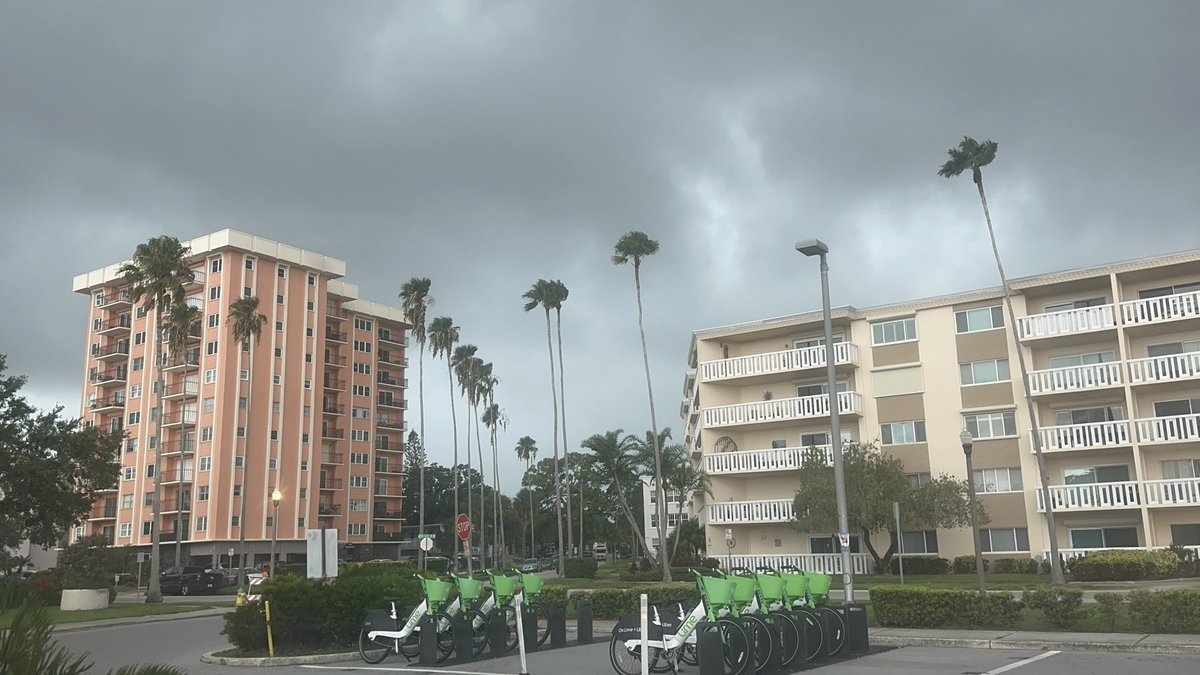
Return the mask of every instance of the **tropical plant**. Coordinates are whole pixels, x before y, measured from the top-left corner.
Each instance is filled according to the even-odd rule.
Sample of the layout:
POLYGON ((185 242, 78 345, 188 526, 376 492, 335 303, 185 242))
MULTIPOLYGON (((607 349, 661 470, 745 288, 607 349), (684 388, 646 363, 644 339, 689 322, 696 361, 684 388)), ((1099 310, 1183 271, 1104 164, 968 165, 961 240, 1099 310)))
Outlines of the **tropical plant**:
MULTIPOLYGON (((199 307, 177 298, 171 305, 167 318, 166 337, 168 352, 174 360, 186 358, 187 344, 191 334, 199 335, 202 312, 199 307)), ((176 492, 175 517, 174 529, 175 541, 174 565, 182 565, 181 550, 183 537, 181 535, 181 518, 184 505, 182 501, 184 491, 180 487, 176 492)), ((181 452, 187 450, 184 446, 188 443, 187 416, 182 414, 179 442, 181 452)), ((187 376, 181 381, 182 406, 186 411, 187 395, 187 376)))
POLYGON ((704 527, 699 524, 698 518, 683 519, 668 538, 668 544, 671 550, 672 564, 677 565, 683 560, 698 562, 701 554, 706 548, 706 538, 704 527), (679 552, 681 545, 683 554, 681 558, 679 552))
MULTIPOLYGON (((680 495, 678 504, 677 519, 682 525, 684 507, 694 493, 701 492, 710 497, 712 496, 711 480, 703 468, 693 464, 683 445, 676 444, 663 448, 664 480, 669 490, 680 495)), ((673 561, 676 557, 679 540, 678 536, 671 544, 670 556, 673 561)), ((666 530, 664 526, 660 531, 660 538, 666 530)))
MULTIPOLYGON (((1042 486, 1050 485, 1042 448, 1036 411, 1031 391, 1024 352, 1017 338, 1016 328, 1017 324, 1011 298, 1012 292, 1004 270, 986 197, 981 169, 994 160, 998 146, 996 142, 989 140, 981 143, 965 135, 958 146, 947 151, 949 158, 939 169, 938 175, 948 178, 956 177, 966 171, 970 171, 981 202, 997 268, 1002 284, 1004 300, 1016 348, 1027 411, 1032 427, 1031 439, 1042 486)), ((1054 509, 1051 500, 1045 500, 1045 514, 1050 550, 1051 572, 1051 583, 1057 585, 1065 583, 1058 546, 1054 509)))
POLYGON ((556 484, 555 485, 555 503, 558 532, 558 560, 557 571, 560 578, 565 574, 564 561, 564 548, 561 495, 561 481, 558 469, 559 457, 558 435, 559 431, 559 421, 558 398, 556 390, 554 356, 551 332, 550 310, 557 301, 558 290, 553 283, 544 279, 538 279, 522 297, 527 301, 523 308, 527 312, 541 306, 545 311, 547 346, 549 358, 553 423, 553 441, 556 484))
MULTIPOLYGON (((466 495, 467 507, 466 514, 473 524, 478 522, 473 515, 473 497, 471 491, 471 476, 473 469, 471 450, 471 421, 475 415, 471 414, 475 360, 474 356, 479 349, 473 344, 464 344, 456 347, 451 357, 451 361, 460 390, 465 399, 468 415, 466 421, 466 462, 467 468, 466 495)), ((469 555, 467 561, 469 570, 472 563, 469 555)), ((479 527, 474 527, 472 535, 479 527)))
MULTIPOLYGON (((507 420, 494 400, 493 395, 496 382, 495 378, 491 378, 488 387, 488 399, 489 403, 483 414, 482 421, 489 430, 492 457, 494 489, 493 510, 493 530, 498 542, 498 548, 502 553, 506 551, 506 541, 504 535, 504 521, 500 516, 501 498, 501 484, 498 470, 499 460, 497 443, 498 429, 507 426, 507 420)), ((487 363, 487 367, 490 373, 492 363, 487 363)))
MULTIPOLYGON (((138 245, 130 261, 122 265, 119 270, 123 282, 129 286, 132 304, 140 303, 148 316, 153 313, 153 346, 161 346, 163 315, 173 300, 182 301, 185 286, 194 280, 194 273, 185 260, 190 250, 173 237, 160 236, 138 245)), ((162 486, 161 482, 162 444, 158 443, 155 448, 155 463, 154 498, 151 534, 151 566, 146 599, 146 603, 162 603, 159 579, 161 563, 160 547, 162 486)), ((164 364, 160 355, 154 352, 157 383, 156 406, 159 411, 155 425, 155 437, 162 438, 162 425, 165 412, 163 401, 165 382, 164 364)))
MULTIPOLYGON (((425 439, 424 393, 423 382, 423 365, 425 349, 427 340, 426 323, 428 308, 434 304, 434 298, 429 295, 431 281, 427 278, 413 277, 401 287, 400 296, 402 309, 412 337, 419 347, 418 370, 420 416, 419 421, 420 439, 425 439)), ((418 529, 419 534, 425 534, 425 464, 423 461, 419 469, 419 506, 418 529)), ((421 563, 420 568, 424 569, 425 552, 422 548, 419 553, 421 563)))
MULTIPOLYGON (((568 458, 570 445, 568 441, 567 424, 567 410, 565 398, 565 363, 563 357, 563 347, 561 313, 562 306, 569 296, 569 290, 561 280, 555 280, 550 283, 550 294, 551 306, 555 311, 558 352, 559 396, 561 403, 559 415, 561 420, 563 459, 563 474, 569 477, 573 476, 568 458)), ((572 520, 571 491, 568 484, 565 505, 567 552, 575 552, 575 541, 572 520)), ((580 511, 580 529, 582 529, 582 505, 580 511)), ((581 533, 580 552, 584 546, 581 533)))
POLYGON ((460 332, 459 327, 454 325, 451 317, 437 317, 430 323, 427 332, 433 358, 446 357, 452 422, 453 446, 453 470, 454 474, 453 487, 455 514, 459 513, 459 468, 457 422, 456 416, 452 357, 454 348, 458 341, 460 332))
MULTIPOLYGON (((624 265, 632 263, 634 272, 639 328, 649 402, 652 437, 654 441, 654 468, 655 488, 658 492, 657 508, 659 523, 666 523, 665 495, 663 491, 661 446, 658 442, 657 424, 650 368, 646 343, 641 292, 640 267, 643 259, 658 253, 660 243, 639 231, 631 231, 622 236, 615 245, 611 259, 614 265, 624 265)), ((663 582, 670 582, 672 578, 667 555, 660 555, 659 559, 663 574, 663 582)), ((665 548, 665 541, 660 540, 660 545, 665 548)))
MULTIPOLYGON (((258 296, 244 296, 231 303, 227 317, 234 341, 241 346, 241 352, 248 353, 247 377, 247 407, 246 412, 247 428, 251 419, 253 397, 254 357, 267 317, 258 311, 260 302, 258 296)), ((246 587, 245 562, 246 558, 245 543, 247 504, 249 497, 249 488, 247 473, 250 456, 248 450, 249 428, 243 442, 241 474, 242 493, 240 498, 239 525, 239 573, 239 591, 244 591, 246 587)), ((239 378, 238 393, 240 398, 241 379, 239 378)))
MULTIPOLYGON (((610 483, 610 493, 617 499, 634 535, 635 546, 645 551, 648 557, 652 557, 645 538, 631 509, 626 494, 626 486, 631 487, 638 482, 638 467, 640 463, 634 446, 631 442, 629 436, 622 437, 623 430, 618 429, 589 437, 582 442, 581 446, 593 453, 593 460, 606 470, 610 483)), ((666 523, 665 518, 660 518, 660 522, 666 523)), ((664 500, 660 496, 659 503, 664 500)))
MULTIPOLYGON (((536 442, 529 436, 524 436, 519 439, 515 449, 518 458, 526 462, 527 472, 538 452, 536 442)), ((533 537, 534 508, 532 491, 529 491, 530 522, 530 557, 535 556, 535 543, 533 537)))

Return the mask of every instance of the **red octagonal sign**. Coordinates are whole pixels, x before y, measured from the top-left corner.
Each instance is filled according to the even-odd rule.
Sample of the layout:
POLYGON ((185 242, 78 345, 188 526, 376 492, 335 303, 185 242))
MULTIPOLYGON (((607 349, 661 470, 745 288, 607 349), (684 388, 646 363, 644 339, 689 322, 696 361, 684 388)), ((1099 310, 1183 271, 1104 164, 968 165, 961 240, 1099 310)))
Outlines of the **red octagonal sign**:
POLYGON ((464 514, 459 514, 456 520, 456 532, 460 540, 466 541, 470 538, 472 531, 472 527, 471 522, 468 516, 464 514))

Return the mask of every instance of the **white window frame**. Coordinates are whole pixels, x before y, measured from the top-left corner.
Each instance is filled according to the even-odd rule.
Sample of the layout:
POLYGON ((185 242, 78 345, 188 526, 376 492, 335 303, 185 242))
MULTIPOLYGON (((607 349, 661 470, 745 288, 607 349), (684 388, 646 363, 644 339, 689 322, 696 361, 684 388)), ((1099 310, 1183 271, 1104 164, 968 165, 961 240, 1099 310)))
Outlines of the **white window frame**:
POLYGON ((204 373, 204 378, 203 383, 206 385, 210 384, 214 384, 217 380, 217 373, 216 369, 206 369, 204 373))
POLYGON ((369 488, 369 478, 365 476, 351 475, 350 478, 350 487, 355 488, 369 488))
POLYGON ((1006 326, 1002 306, 997 305, 988 307, 974 308, 955 312, 956 334, 963 334, 1002 329, 1006 326), (972 328, 971 321, 980 317, 986 318, 987 327, 978 327, 972 328))
POLYGON ((961 386, 965 387, 1001 383, 1011 382, 1011 369, 1008 359, 1004 358, 1002 359, 986 359, 965 363, 960 363, 960 376, 961 386), (978 381, 978 376, 976 372, 977 367, 983 364, 990 364, 995 368, 998 379, 987 381, 978 381), (1004 370, 1008 371, 1007 376, 1002 378, 999 364, 1004 362, 1004 370), (970 382, 965 381, 965 377, 968 371, 970 374, 970 382), (964 372, 964 368, 969 369, 964 372))
POLYGON ((121 523, 119 527, 119 538, 132 538, 132 523, 121 523))
POLYGON ((1024 549, 1020 549, 1020 537, 1017 532, 1024 531, 1026 542, 1029 542, 1028 528, 1014 527, 1012 528, 988 528, 980 530, 980 535, 981 545, 984 554, 994 553, 998 554, 1019 553, 1030 553, 1028 544, 1024 549), (997 550, 992 539, 992 532, 999 530, 1011 532, 1013 535, 1014 546, 1016 550, 997 550))
POLYGON ((964 426, 971 433, 974 440, 982 440, 1008 438, 1015 438, 1019 435, 1016 430, 1015 410, 1011 410, 964 415, 964 426), (1012 429, 1012 433, 1007 432, 1010 425, 1012 429), (994 433, 999 429, 1000 433, 994 433))
POLYGON ((1023 477, 1019 467, 1004 467, 1000 468, 974 469, 974 481, 977 492, 984 494, 1020 493, 1024 492, 1023 477), (1014 475, 1019 485, 1014 488, 1014 475))
POLYGON ((211 467, 211 457, 209 456, 199 457, 198 466, 198 470, 201 472, 206 472, 210 471, 211 467))
POLYGON ((880 346, 913 342, 919 340, 915 316, 899 319, 879 322, 871 324, 872 340, 872 346, 880 346), (890 340, 887 334, 890 330, 893 334, 890 340))
POLYGON ((925 420, 914 420, 912 421, 897 422, 881 424, 881 445, 887 446, 900 445, 913 445, 927 442, 925 420), (886 429, 889 433, 885 434, 886 429))

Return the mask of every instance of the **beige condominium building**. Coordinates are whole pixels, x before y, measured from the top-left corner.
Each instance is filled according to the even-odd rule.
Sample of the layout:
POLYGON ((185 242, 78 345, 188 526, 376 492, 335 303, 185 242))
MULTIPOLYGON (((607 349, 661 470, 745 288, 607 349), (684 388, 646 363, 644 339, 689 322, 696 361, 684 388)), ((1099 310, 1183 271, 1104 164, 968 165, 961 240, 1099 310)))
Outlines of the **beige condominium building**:
POLYGON ((399 552, 406 399, 406 329, 401 310, 358 299, 358 288, 342 280, 346 265, 340 260, 227 229, 186 242, 195 279, 187 288, 186 301, 201 309, 201 321, 183 353, 169 354, 166 343, 153 335, 155 317, 132 298, 119 273, 120 263, 74 277, 73 290, 88 297, 81 406, 84 423, 125 432, 126 439, 117 459, 121 473, 117 487, 103 495, 71 537, 102 533, 118 546, 147 548, 151 542, 155 480, 162 484, 161 540, 171 560, 175 538, 182 539, 183 560, 237 564, 229 553, 245 535, 248 565, 268 558, 273 531, 283 558, 303 557, 308 529, 336 528, 339 541, 384 555, 399 552), (240 297, 257 296, 266 319, 252 358, 232 337, 228 308, 240 297), (156 436, 158 361, 163 362, 162 431, 156 436), (277 528, 270 494, 281 491, 277 528), (161 466, 155 466, 155 450, 161 444, 161 466), (245 522, 240 521, 242 500, 246 501, 245 522))
MULTIPOLYGON (((998 287, 865 309, 842 307, 833 310, 838 407, 845 439, 880 442, 882 450, 901 459, 913 482, 938 474, 967 477, 959 435, 965 427, 974 435, 974 478, 991 521, 982 530, 982 544, 987 556, 1043 557, 1049 545, 1043 505, 1048 497, 1056 513, 1059 548, 1068 557, 1099 549, 1200 546, 1200 250, 1013 280, 1016 326, 1010 326, 998 287), (1049 477, 1048 489, 1040 485, 1015 349, 1024 350, 1049 477)), ((791 563, 818 570, 841 570, 829 533, 800 533, 792 525, 793 497, 804 447, 831 447, 822 317, 819 311, 702 330, 693 333, 681 409, 687 445, 711 477, 713 497, 692 496, 705 525, 710 555, 725 555, 725 530, 733 530, 733 564, 791 563)), ((904 552, 952 557, 973 552, 970 529, 903 532, 904 552)), ((856 571, 868 572, 870 557, 852 541, 856 571)), ((886 550, 890 535, 882 534, 872 542, 886 550)))

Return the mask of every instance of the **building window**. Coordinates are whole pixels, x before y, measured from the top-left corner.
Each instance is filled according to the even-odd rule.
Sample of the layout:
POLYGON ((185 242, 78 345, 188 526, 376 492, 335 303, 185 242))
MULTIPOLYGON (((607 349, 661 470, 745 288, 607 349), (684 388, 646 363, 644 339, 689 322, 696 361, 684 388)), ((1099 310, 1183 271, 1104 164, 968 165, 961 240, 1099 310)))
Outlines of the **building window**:
POLYGON ((203 399, 202 406, 202 413, 212 413, 215 409, 215 398, 211 397, 206 397, 208 398, 203 399))
POLYGON ((207 343, 206 346, 206 354, 211 356, 218 354, 219 342, 214 340, 207 343))
POLYGON ((119 531, 119 536, 122 538, 130 538, 132 533, 132 523, 121 523, 119 531))
POLYGON ((140 412, 132 412, 128 414, 128 425, 135 425, 140 423, 140 412))
POLYGON ((370 411, 368 408, 352 407, 352 417, 358 419, 363 419, 365 420, 370 419, 370 411))
POLYGON ((313 301, 309 301, 306 303, 306 307, 307 311, 314 311, 315 307, 315 303, 313 301))
POLYGON ((313 389, 312 388, 312 380, 307 378, 304 381, 304 389, 309 390, 313 389))
POLYGON ((134 496, 131 494, 121 495, 121 503, 120 508, 124 510, 131 509, 133 508, 133 504, 134 496))
POLYGON ((217 373, 216 369, 207 369, 204 373, 204 384, 214 384, 217 379, 217 373))
POLYGON ((350 476, 350 486, 356 488, 364 488, 368 487, 368 478, 365 476, 350 476))
POLYGON ((355 512, 364 512, 368 510, 368 502, 365 500, 355 500, 351 499, 353 500, 349 500, 349 510, 355 512))
POLYGON ((206 472, 210 470, 211 466, 211 457, 207 456, 199 458, 199 471, 206 472))
POLYGON ((305 518, 301 517, 298 520, 297 526, 300 528, 304 528, 305 526, 305 518))
POLYGON ((1154 413, 1155 417, 1170 417, 1190 415, 1200 413, 1200 399, 1181 399, 1183 400, 1159 401, 1154 403, 1154 413))
MULTIPOLYGON (((821 396, 826 396, 828 393, 828 387, 827 383, 818 383, 820 384, 796 385, 796 397, 821 396)), ((838 393, 846 393, 849 389, 847 381, 838 381, 837 388, 838 393)))
POLYGON ((1160 462, 1163 478, 1167 480, 1180 479, 1188 479, 1200 476, 1200 459, 1180 459, 1178 460, 1163 460, 1160 462))
POLYGON ((212 301, 219 300, 221 296, 221 286, 214 286, 209 289, 209 300, 212 301))
POLYGON ((246 428, 243 426, 237 426, 237 438, 246 438, 246 428))
POLYGON ((266 519, 266 524, 265 522, 266 527, 272 527, 274 524, 274 520, 273 516, 267 516, 266 519))
POLYGON ((937 531, 933 530, 927 530, 923 531, 915 531, 903 532, 902 537, 902 549, 905 554, 934 554, 938 553, 937 531))
POLYGON ((154 477, 155 473, 155 464, 147 464, 145 476, 148 478, 154 477))
POLYGON ((306 337, 313 337, 314 335, 314 331, 312 327, 308 327, 304 330, 306 330, 306 337))
POLYGON ((275 441, 279 440, 278 439, 278 431, 276 430, 271 430, 270 433, 270 440, 275 441))
POLYGON ((139 445, 139 440, 136 438, 131 438, 126 441, 126 452, 131 453, 136 453, 138 449, 139 445))
POLYGON ((282 294, 277 294, 276 299, 277 297, 277 304, 284 304, 284 295, 282 294))
POLYGON ((371 343, 366 341, 354 340, 353 342, 354 350, 360 352, 367 353, 371 353, 371 343))
POLYGON ((251 287, 249 286, 245 286, 244 289, 244 297, 250 297, 253 295, 253 291, 251 287))
POLYGON ((1084 485, 1104 483, 1126 482, 1130 481, 1129 465, 1110 465, 1068 468, 1063 469, 1064 485, 1084 485))
POLYGON ((369 455, 368 453, 352 452, 350 454, 350 460, 351 464, 357 464, 366 465, 370 463, 369 455))
POLYGON ((350 523, 348 526, 348 533, 352 536, 361 536, 366 534, 366 523, 350 523))
POLYGON ((144 357, 135 357, 132 362, 131 369, 134 372, 143 370, 144 366, 144 357))
POLYGON ((1137 527, 1098 527, 1096 528, 1088 528, 1070 529, 1071 547, 1079 549, 1134 548, 1139 547, 1137 527))
POLYGON ((915 473, 913 474, 907 474, 909 484, 912 489, 917 489, 929 485, 932 481, 932 477, 930 473, 915 473))
POLYGON ((925 423, 920 421, 899 422, 881 425, 882 445, 896 445, 922 443, 926 442, 925 423))
POLYGON ((1107 304, 1107 299, 1104 297, 1097 297, 1093 298, 1083 299, 1048 305, 1044 307, 1044 313, 1055 313, 1099 306, 1107 304))
POLYGON ((197 516, 195 522, 195 532, 206 532, 208 523, 208 516, 197 516))
POLYGON ((1012 410, 1003 412, 985 413, 965 416, 965 426, 974 439, 978 440, 995 438, 1012 437, 1017 435, 1015 420, 1015 414, 1012 410))
POLYGON ((307 471, 309 468, 309 464, 308 460, 301 460, 300 465, 300 470, 303 471, 307 471))
POLYGON ((141 345, 145 344, 146 340, 146 335, 145 331, 141 331, 134 334, 134 338, 133 345, 141 345))
POLYGON ((283 355, 283 349, 279 347, 275 347, 277 348, 274 348, 274 356, 277 358, 281 358, 283 355))
POLYGON ((154 492, 146 492, 144 495, 143 505, 147 507, 152 507, 154 503, 154 492))
POLYGON ((306 405, 303 408, 303 417, 312 417, 312 406, 306 405))
POLYGON ((142 393, 142 385, 137 384, 131 386, 129 390, 129 398, 132 399, 140 398, 142 393))
POLYGON ((302 443, 308 443, 310 438, 308 433, 303 433, 302 436, 302 443))
POLYGON ((356 317, 354 321, 355 328, 358 330, 367 331, 369 332, 373 330, 373 325, 371 321, 362 318, 356 317))
MULTIPOLYGON (((809 540, 811 553, 817 554, 826 553, 840 553, 842 549, 839 541, 834 537, 810 537, 809 540)), ((850 535, 850 548, 852 553, 856 553, 860 552, 860 544, 858 535, 850 535)))
POLYGON ((1008 359, 992 359, 960 364, 961 385, 966 386, 999 382, 1005 382, 1010 380, 1008 359))
POLYGON ((873 324, 872 329, 873 346, 878 346, 896 343, 915 341, 917 337, 915 318, 897 320, 873 324))
POLYGON ((242 380, 249 380, 249 373, 248 369, 240 369, 239 374, 239 378, 242 380))
POLYGON ((196 501, 201 502, 208 501, 209 497, 209 486, 198 486, 196 493, 196 501))
POLYGON ((215 258, 210 261, 210 273, 217 273, 221 272, 222 268, 222 258, 215 258))
POLYGON ((209 426, 201 428, 201 442, 211 442, 213 435, 213 427, 209 426))
POLYGON ((232 493, 234 497, 241 496, 242 490, 240 483, 233 486, 233 491, 232 493))
POLYGON ((353 395, 358 396, 363 396, 370 397, 370 387, 366 385, 356 385, 358 384, 352 386, 353 395))
POLYGON ((313 363, 313 355, 310 353, 306 353, 305 356, 305 363, 309 364, 313 363))
POLYGON ((281 383, 281 375, 277 374, 273 375, 273 384, 276 385, 280 385, 281 383))
POLYGON ((1023 492, 1023 482, 1019 468, 978 469, 973 472, 973 477, 976 489, 982 493, 1023 492))
POLYGON ((371 373, 371 365, 364 363, 353 363, 353 371, 356 373, 370 375, 371 373))
POLYGON ((152 534, 152 530, 153 524, 149 521, 143 522, 142 533, 143 536, 149 536, 152 534))
POLYGON ((239 527, 240 525, 240 517, 236 515, 234 515, 231 519, 231 526, 234 527, 239 527))
MULTIPOLYGON (((1049 367, 1052 369, 1057 369, 1116 362, 1116 357, 1115 352, 1111 351, 1100 352, 1077 354, 1049 358, 1049 367)), ((1071 380, 1066 384, 1083 384, 1075 380, 1071 380)))
POLYGON ((988 553, 1030 552, 1029 541, 1027 528, 996 528, 980 530, 981 550, 988 553))
POLYGON ((312 274, 309 274, 307 278, 307 282, 309 286, 315 286, 316 284, 316 275, 312 274))
POLYGON ((284 323, 281 321, 276 321, 275 323, 275 327, 276 331, 283 331, 284 329, 284 323))
POLYGON ((369 442, 369 432, 365 430, 352 430, 352 440, 356 441, 369 442))
POLYGON ((299 489, 299 493, 298 495, 299 499, 306 499, 307 495, 307 488, 301 488, 299 489))
POLYGON ((990 330, 1004 327, 1004 314, 1001 306, 974 309, 956 312, 955 315, 957 332, 961 334, 971 332, 990 330))
POLYGON ((253 270, 255 262, 253 258, 245 258, 245 269, 249 270, 253 270))
POLYGON ((220 315, 215 313, 207 316, 207 327, 211 329, 219 326, 220 320, 220 315))
POLYGON ((277 267, 277 274, 278 278, 286 278, 287 274, 287 268, 281 265, 277 267))
POLYGON ((1059 426, 1086 424, 1103 422, 1125 420, 1124 406, 1113 406, 1055 411, 1055 424, 1059 426))

